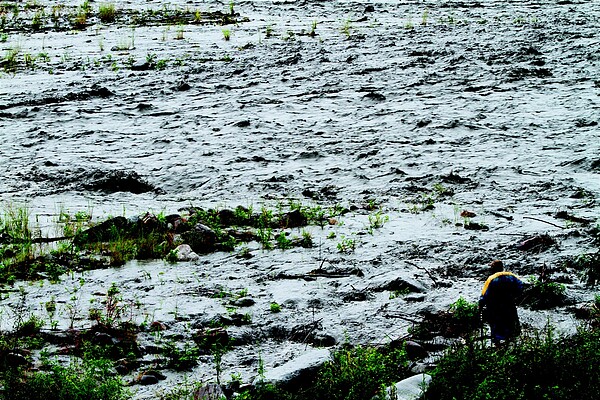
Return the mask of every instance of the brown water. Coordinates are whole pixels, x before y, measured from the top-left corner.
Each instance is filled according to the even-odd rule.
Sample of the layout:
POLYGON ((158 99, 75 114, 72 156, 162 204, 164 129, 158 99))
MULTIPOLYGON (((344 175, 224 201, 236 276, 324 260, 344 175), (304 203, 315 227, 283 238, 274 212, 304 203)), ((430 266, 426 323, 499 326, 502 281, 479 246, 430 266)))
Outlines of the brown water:
MULTIPOLYGON (((185 206, 271 205, 294 198, 310 204, 359 206, 358 210, 342 218, 344 224, 313 230, 315 249, 264 252, 253 246, 256 257, 247 262, 223 253, 203 257, 199 265, 129 264, 121 269, 86 272, 85 297, 116 282, 144 304, 145 313, 170 324, 174 337, 202 324, 212 315, 226 313, 222 303, 200 293, 219 284, 233 291, 247 288, 257 303, 246 311, 253 315, 253 325, 233 330, 254 339, 225 356, 226 373, 240 372, 247 381, 256 373, 258 347, 269 368, 303 352, 307 345, 271 335, 273 325, 289 327, 322 319, 319 331, 343 342, 345 335, 353 342, 382 342, 405 333, 408 326, 385 316, 388 311, 416 312, 444 308, 461 296, 475 302, 487 262, 498 257, 522 276, 535 276, 543 262, 570 277, 567 292, 577 304, 590 299, 594 292, 583 287, 576 272, 559 269, 565 259, 593 249, 581 225, 554 218, 557 210, 595 221, 599 217, 600 173, 599 107, 600 83, 599 3, 592 2, 379 2, 245 1, 234 5, 250 21, 231 26, 231 41, 223 41, 222 26, 202 25, 131 27, 125 24, 87 27, 83 32, 10 33, 2 52, 19 46, 22 53, 47 53, 51 61, 3 75, 0 84, 0 196, 2 203, 23 202, 49 227, 59 210, 92 210, 95 217, 164 210, 171 212, 185 206), (373 290, 379 281, 399 276, 420 280, 428 288, 422 301, 412 302, 373 290), (126 171, 155 189, 144 193, 105 192, 99 182, 113 171, 126 171), (302 274, 317 268, 325 259, 327 268, 361 268, 365 277, 322 278, 312 281, 277 278, 277 273, 302 274), (536 255, 513 247, 528 236, 549 233, 559 244, 536 255), (391 220, 369 235, 368 202, 374 202, 391 220), (126 64, 144 61, 149 53, 167 62, 164 70, 132 71, 126 64), (489 231, 464 230, 459 213, 465 208, 478 214, 472 221, 489 226, 489 231), (353 254, 338 254, 337 245, 344 236, 356 239, 358 246, 353 254), (344 301, 344 295, 365 289, 370 294, 365 301, 344 301), (433 199, 434 209, 414 214, 426 195, 433 199), (287 306, 279 315, 267 312, 271 300, 287 306), (414 263, 448 284, 435 289, 429 275, 414 263), (312 21, 317 21, 316 36, 301 35, 310 31, 312 21), (135 49, 115 51, 109 49, 133 43, 135 49), (560 225, 563 229, 524 217, 532 217, 560 225), (177 322, 175 312, 188 318, 177 322), (184 39, 174 40, 181 28, 184 39)), ((545 312, 520 311, 526 325, 542 326, 548 318, 568 331, 574 328, 573 318, 564 308, 545 312)), ((32 307, 51 294, 68 302, 69 280, 60 285, 28 286, 32 307)), ((172 6, 225 11, 227 4, 171 2, 172 6)), ((210 360, 205 360, 191 375, 198 379, 215 379, 210 360)), ((131 1, 117 6, 133 9, 160 8, 160 2, 131 1)))

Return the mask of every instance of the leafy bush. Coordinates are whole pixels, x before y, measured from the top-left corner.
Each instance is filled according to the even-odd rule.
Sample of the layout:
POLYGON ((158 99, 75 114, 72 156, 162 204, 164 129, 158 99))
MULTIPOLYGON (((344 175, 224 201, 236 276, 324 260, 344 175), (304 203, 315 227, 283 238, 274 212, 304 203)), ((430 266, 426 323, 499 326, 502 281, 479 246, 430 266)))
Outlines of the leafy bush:
POLYGON ((566 289, 564 285, 559 283, 547 281, 535 278, 531 282, 531 286, 527 288, 523 302, 522 300, 522 305, 528 306, 533 309, 546 309, 564 305, 566 302, 567 298, 565 293, 566 289))
POLYGON ((600 371, 595 367, 600 361, 600 335, 597 331, 581 330, 573 337, 557 337, 550 326, 544 332, 522 337, 518 341, 500 349, 478 345, 472 342, 450 349, 440 361, 433 375, 433 380, 427 393, 427 400, 434 400, 527 399, 555 399, 596 398, 600 390, 600 371))
POLYGON ((399 373, 408 363, 405 351, 400 349, 384 351, 376 348, 359 346, 349 350, 341 350, 335 353, 331 362, 325 364, 319 374, 312 398, 317 399, 342 400, 357 400, 370 399, 379 393, 382 387, 391 383, 399 378, 399 373))
POLYGON ((477 303, 471 303, 466 300, 461 296, 456 302, 450 305, 450 310, 453 316, 456 323, 475 327, 479 324, 479 307, 477 303))
POLYGON ((22 369, 11 369, 1 372, 0 381, 5 388, 0 395, 0 399, 8 400, 120 400, 129 397, 122 380, 113 373, 111 361, 103 358, 96 358, 89 353, 82 359, 73 358, 69 364, 65 366, 54 360, 45 360, 44 371, 29 372, 22 369))

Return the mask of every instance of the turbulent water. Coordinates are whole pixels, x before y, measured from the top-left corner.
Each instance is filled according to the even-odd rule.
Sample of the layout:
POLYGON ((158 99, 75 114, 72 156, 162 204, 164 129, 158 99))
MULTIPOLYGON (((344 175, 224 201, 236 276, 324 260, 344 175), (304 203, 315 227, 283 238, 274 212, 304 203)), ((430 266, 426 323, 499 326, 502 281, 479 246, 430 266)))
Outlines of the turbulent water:
MULTIPOLYGON (((258 303, 249 309, 265 343, 262 351, 269 367, 302 352, 305 344, 271 336, 269 326, 320 323, 320 331, 338 341, 379 342, 404 333, 408 327, 384 315, 389 311, 414 314, 425 309, 442 309, 461 295, 474 302, 488 262, 499 257, 518 273, 534 276, 544 262, 558 270, 565 258, 592 250, 588 240, 575 234, 584 227, 556 218, 558 211, 593 221, 599 217, 600 174, 600 41, 600 3, 580 1, 480 1, 461 2, 243 1, 235 4, 235 11, 249 20, 228 27, 232 40, 224 41, 222 25, 93 25, 82 31, 12 32, 1 46, 4 52, 18 47, 22 54, 46 53, 50 60, 2 74, 0 81, 0 195, 1 202, 25 204, 49 227, 59 210, 93 210, 94 217, 176 209, 187 206, 272 205, 294 199, 311 204, 357 206, 359 210, 342 219, 345 225, 314 229, 315 249, 257 253, 250 262, 223 253, 205 257, 200 265, 166 266, 161 262, 91 273, 85 290, 92 293, 114 281, 136 294, 154 318, 169 322, 177 333, 187 324, 173 318, 174 308, 194 322, 225 311, 219 302, 202 295, 202 289, 223 285, 233 290, 248 288, 258 303), (419 281, 429 289, 415 303, 372 290, 399 275, 419 281), (359 268, 365 275, 310 281, 276 278, 278 273, 299 274, 318 268, 324 259, 327 266, 344 269, 359 268), (513 245, 532 235, 549 233, 558 245, 536 255, 518 250, 513 245), (371 235, 366 233, 370 202, 391 219, 371 235), (473 220, 490 230, 463 230, 460 212, 465 208, 478 214, 473 220), (339 254, 336 245, 343 236, 355 238, 358 245, 354 254, 339 254), (165 69, 133 70, 130 66, 145 62, 149 55, 165 69), (288 306, 280 315, 267 312, 271 300, 288 306), (372 293, 361 301, 349 301, 345 295, 363 291, 372 293), (429 198, 436 208, 417 212, 429 198), (434 287, 430 273, 448 284, 434 287)), ((256 372, 256 348, 249 342, 226 357, 227 372, 241 371, 246 379, 256 372)), ((521 310, 527 324, 538 326, 549 318, 573 328, 572 316, 564 309, 544 313, 521 310)), ((568 292, 577 303, 587 300, 594 294, 584 288, 575 272, 564 271, 570 278, 568 292)), ((54 292, 66 302, 69 294, 63 287, 29 288, 33 304, 54 292)), ((225 11, 229 4, 173 1, 169 7, 225 11)), ((130 1, 116 6, 129 9, 162 8, 163 2, 130 1)), ((198 379, 212 379, 213 370, 204 364, 195 373, 198 379)))

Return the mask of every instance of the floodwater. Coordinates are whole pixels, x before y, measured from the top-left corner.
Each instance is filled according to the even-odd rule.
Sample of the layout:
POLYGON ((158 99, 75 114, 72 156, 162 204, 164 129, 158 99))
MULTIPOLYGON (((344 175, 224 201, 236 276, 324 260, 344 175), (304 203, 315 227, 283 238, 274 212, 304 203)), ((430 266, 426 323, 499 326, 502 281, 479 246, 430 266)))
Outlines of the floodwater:
MULTIPOLYGON (((599 216, 600 175, 600 3, 579 1, 463 1, 459 2, 236 1, 235 10, 249 21, 227 26, 232 38, 224 41, 223 26, 208 24, 132 26, 125 23, 92 25, 83 31, 11 32, 0 46, 3 53, 18 47, 21 54, 48 54, 33 70, 23 64, 14 72, 1 73, 0 90, 0 202, 26 204, 48 230, 59 211, 91 210, 95 218, 163 210, 170 212, 191 205, 213 207, 286 204, 290 199, 326 206, 337 204, 358 209, 340 219, 344 224, 312 229, 314 249, 261 251, 257 245, 249 262, 223 252, 203 257, 199 264, 131 263, 120 269, 87 272, 81 293, 104 292, 114 281, 145 306, 136 317, 165 321, 176 338, 206 324, 210 316, 227 313, 224 305, 206 294, 220 286, 233 292, 247 289, 257 304, 241 311, 253 315, 253 324, 231 331, 248 341, 224 357, 226 374, 240 372, 247 383, 255 373, 259 349, 269 368, 302 353, 307 344, 289 339, 294 326, 311 327, 338 341, 381 343, 404 334, 410 326, 388 316, 398 311, 413 316, 424 310, 444 309, 460 296, 475 302, 489 261, 499 258, 521 276, 535 276, 544 263, 567 280, 567 293, 577 305, 594 297, 576 272, 563 268, 565 259, 595 250, 583 225, 556 218, 557 211, 595 222, 599 216), (424 296, 413 302, 377 289, 398 276, 424 284, 424 296), (307 280, 280 276, 305 274, 322 266, 338 272, 359 268, 365 275, 307 280), (558 244, 538 253, 519 250, 514 246, 528 237, 548 233, 558 244), (390 220, 371 234, 367 230, 372 203, 390 220), (461 210, 475 212, 472 222, 487 226, 488 230, 464 230, 461 210), (344 237, 356 240, 356 251, 339 254, 337 245, 344 237), (131 69, 150 58, 165 68, 131 69), (281 314, 268 313, 272 300, 283 305, 281 314), (362 301, 349 301, 345 294, 368 293, 362 301), (132 178, 115 190, 114 176, 132 178), (430 274, 446 284, 434 286, 430 274), (430 202, 435 208, 421 211, 430 202)), ((549 319, 569 331, 577 324, 566 307, 545 312, 520 311, 525 324, 539 328, 549 319)), ((33 307, 48 295, 69 302, 69 276, 62 285, 26 285, 33 307)), ((228 4, 214 2, 170 2, 171 8, 227 11, 228 4)), ((194 379, 214 380, 214 370, 208 360, 191 373, 194 379)), ((117 2, 121 9, 163 8, 163 2, 117 2)), ((177 374, 160 384, 167 387, 182 376, 177 374)), ((151 396, 153 388, 140 391, 138 397, 151 396)))

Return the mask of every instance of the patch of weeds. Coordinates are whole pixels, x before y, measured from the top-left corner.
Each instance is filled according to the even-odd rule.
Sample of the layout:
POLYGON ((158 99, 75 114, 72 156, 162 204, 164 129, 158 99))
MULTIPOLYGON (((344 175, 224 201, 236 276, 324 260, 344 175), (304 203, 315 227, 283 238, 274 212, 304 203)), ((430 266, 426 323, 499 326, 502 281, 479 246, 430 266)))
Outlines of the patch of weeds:
POLYGON ((45 17, 46 19, 45 13, 43 9, 39 9, 35 14, 32 20, 31 24, 31 28, 35 31, 41 30, 43 27, 45 23, 45 17))
POLYGON ((20 53, 21 49, 17 47, 13 48, 11 48, 7 50, 4 58, 4 70, 7 72, 14 72, 17 70, 18 60, 17 62, 17 57, 20 53))
POLYGON ((382 227, 385 223, 389 222, 389 216, 383 214, 380 209, 379 211, 378 211, 368 216, 369 222, 368 231, 372 236, 373 234, 374 229, 378 229, 382 227))
POLYGON ((229 41, 231 37, 231 30, 229 29, 222 29, 222 32, 223 38, 225 41, 229 41))
POLYGON ((286 41, 295 41, 296 39, 296 35, 292 30, 288 30, 282 37, 283 40, 286 41))
POLYGON ((176 31, 176 35, 175 39, 177 40, 181 40, 184 39, 184 29, 183 24, 180 24, 177 29, 176 31))
POLYGON ((278 303, 274 302, 273 301, 270 305, 270 311, 273 313, 277 313, 281 312, 281 307, 278 303))
POLYGON ((421 195, 412 201, 408 208, 409 212, 417 214, 418 213, 431 210, 435 208, 435 202, 436 202, 443 198, 451 196, 455 193, 453 190, 445 187, 440 183, 435 183, 433 186, 431 191, 426 193, 421 193, 421 195))
POLYGON ((72 24, 75 29, 77 29, 81 30, 86 28, 88 23, 88 15, 86 11, 82 9, 80 9, 76 11, 76 12, 72 17, 72 24))
POLYGON ((348 38, 350 38, 351 34, 352 24, 351 26, 351 21, 350 19, 346 19, 340 29, 343 34, 348 38))
POLYGON ((188 371, 198 364, 198 358, 201 353, 200 349, 195 344, 185 343, 181 350, 176 343, 172 341, 168 341, 163 348, 163 356, 165 356, 167 360, 167 367, 175 369, 177 371, 188 371))
POLYGON ((478 303, 471 303, 469 302, 461 296, 458 300, 450 305, 450 311, 454 320, 457 324, 465 326, 468 329, 476 329, 479 324, 480 319, 479 316, 479 308, 478 303))
POLYGON ((265 28, 265 36, 266 38, 270 38, 273 34, 273 29, 272 25, 267 25, 265 28))
POLYGON ((317 21, 315 20, 313 20, 311 24, 311 29, 309 33, 308 34, 309 36, 314 37, 316 36, 317 21))
POLYGON ((545 330, 525 336, 501 349, 482 346, 472 341, 452 347, 439 362, 433 374, 433 379, 427 391, 427 399, 438 400, 466 399, 470 400, 491 398, 500 399, 567 399, 593 398, 600 390, 600 371, 592 366, 600 362, 600 334, 596 330, 580 329, 576 335, 569 337, 559 337, 554 332, 554 328, 548 326, 545 330))
POLYGON ((547 309, 566 304, 566 289, 565 285, 556 282, 552 282, 542 278, 533 278, 529 280, 530 286, 525 291, 523 300, 521 304, 537 310, 542 309, 547 309))
POLYGON ((175 387, 167 390, 161 390, 157 391, 157 395, 159 400, 188 400, 194 398, 194 394, 203 386, 203 382, 188 382, 186 379, 184 382, 180 383, 175 387))
POLYGON ((300 246, 304 248, 312 248, 314 243, 313 242, 313 237, 311 233, 305 230, 302 230, 302 237, 300 242, 300 246))
POLYGON ((369 399, 381 393, 383 387, 408 375, 408 359, 404 350, 357 346, 351 349, 341 349, 333 354, 333 360, 325 364, 319 371, 314 390, 313 398, 318 399, 360 400, 369 399))
POLYGON ((166 68, 168 64, 168 60, 164 59, 163 59, 156 61, 155 68, 157 70, 162 70, 166 69, 166 68))
POLYGON ((468 338, 474 335, 474 334, 480 326, 478 303, 471 303, 461 297, 455 303, 451 304, 448 311, 442 311, 435 313, 425 312, 422 321, 412 327, 409 331, 415 339, 429 340, 437 336, 452 337, 459 337, 468 338))
POLYGON ((600 279, 600 251, 595 253, 585 253, 578 256, 565 262, 565 266, 573 268, 578 270, 586 281, 586 285, 593 287, 595 287, 597 283, 600 279))
POLYGON ((283 250, 289 249, 293 247, 293 244, 291 240, 287 238, 286 234, 283 230, 279 235, 276 236, 277 247, 283 250))
POLYGON ((72 357, 67 365, 52 359, 44 358, 41 370, 33 371, 13 367, 0 371, 0 380, 4 389, 5 399, 55 400, 123 400, 131 396, 120 377, 114 375, 112 361, 90 351, 85 351, 82 358, 72 357))
POLYGON ((115 20, 116 12, 115 4, 113 3, 101 3, 99 6, 98 12, 98 16, 100 20, 104 23, 109 23, 114 21, 115 20))
POLYGON ((356 239, 343 236, 342 237, 341 241, 337 243, 337 248, 340 253, 345 253, 349 254, 354 252, 356 248, 356 239))
POLYGON ((104 310, 96 309, 91 309, 90 318, 96 321, 100 325, 111 328, 117 327, 123 323, 123 318, 128 310, 128 305, 124 303, 120 290, 113 282, 111 286, 107 291, 104 304, 104 310))
MULTIPOLYGON (((313 383, 310 387, 304 386, 292 392, 265 382, 241 393, 237 399, 276 400, 359 400, 370 399, 383 394, 383 388, 408 376, 408 359, 404 350, 385 347, 378 348, 369 346, 359 346, 352 348, 346 346, 332 354, 332 360, 327 362, 316 371, 315 376, 310 378, 313 383)), ((264 365, 261 358, 259 358, 258 379, 264 379, 264 365)))
POLYGON ((194 14, 194 23, 200 23, 202 20, 202 15, 200 11, 201 10, 196 10, 194 14))
POLYGON ((398 290, 396 290, 392 292, 390 292, 389 299, 391 300, 396 298, 400 298, 405 296, 409 294, 410 293, 410 289, 406 288, 408 289, 398 290))
POLYGON ((428 8, 423 11, 421 25, 426 26, 428 22, 429 12, 428 8))
POLYGON ((178 257, 178 253, 177 250, 173 249, 169 251, 169 252, 165 257, 165 261, 167 261, 169 263, 174 264, 178 262, 179 261, 178 257))

